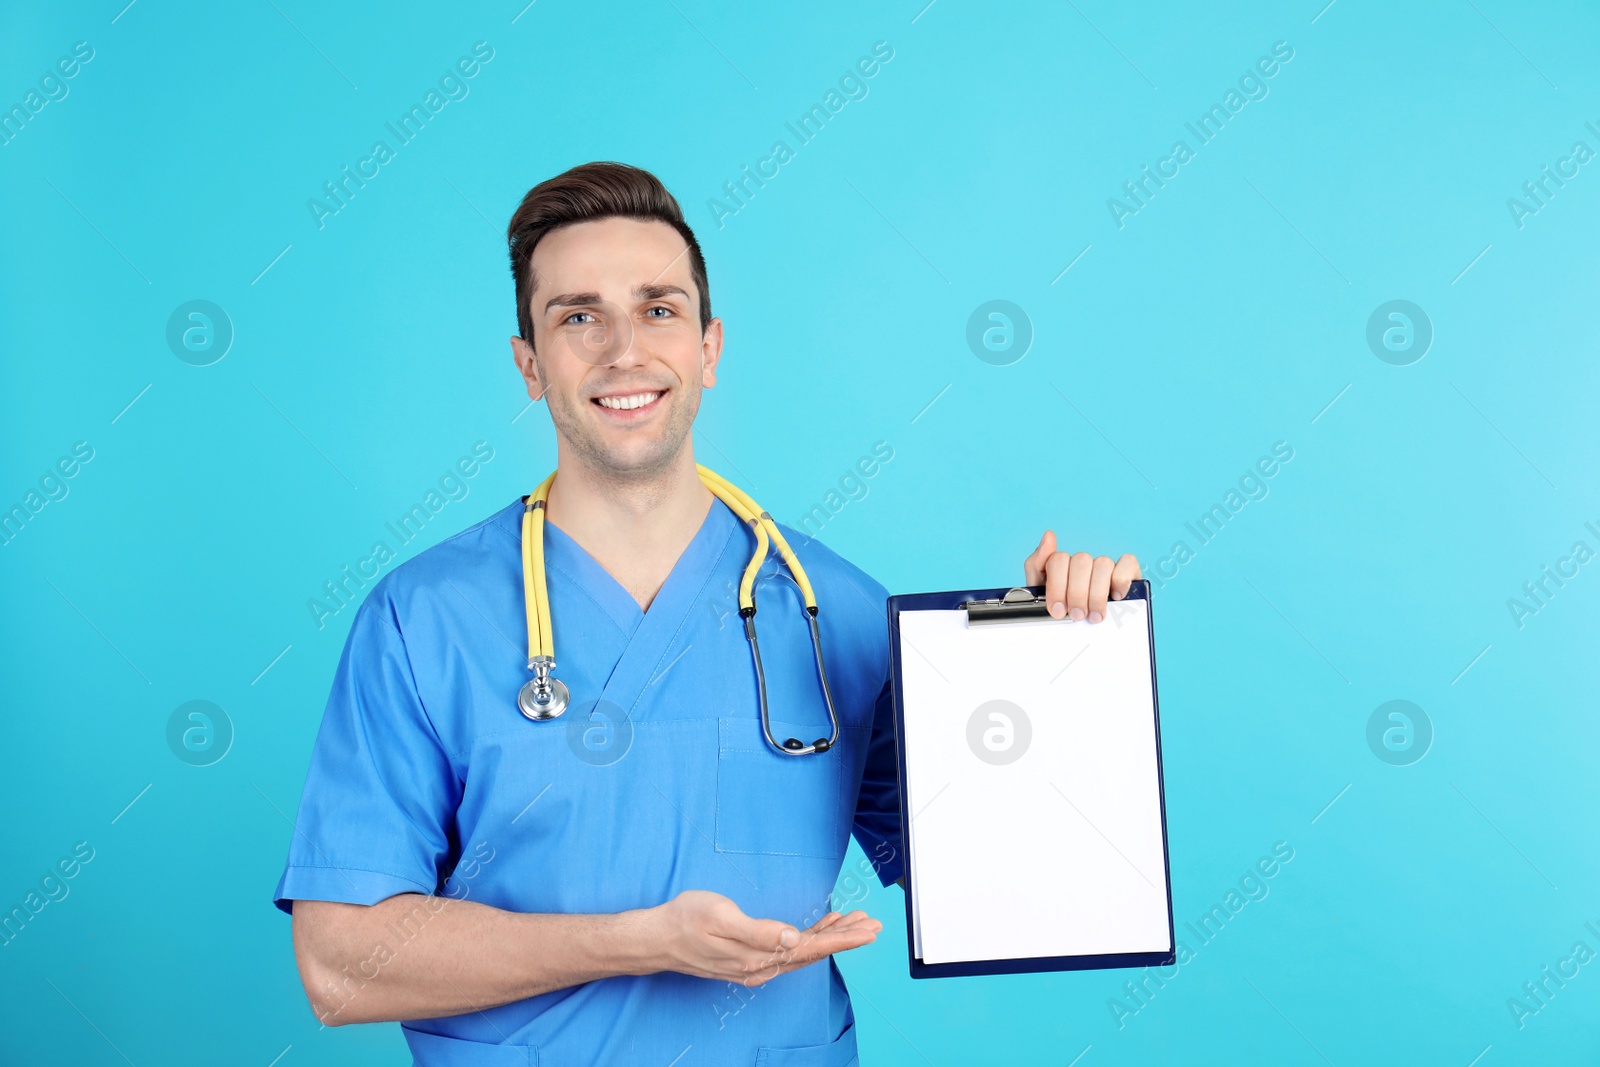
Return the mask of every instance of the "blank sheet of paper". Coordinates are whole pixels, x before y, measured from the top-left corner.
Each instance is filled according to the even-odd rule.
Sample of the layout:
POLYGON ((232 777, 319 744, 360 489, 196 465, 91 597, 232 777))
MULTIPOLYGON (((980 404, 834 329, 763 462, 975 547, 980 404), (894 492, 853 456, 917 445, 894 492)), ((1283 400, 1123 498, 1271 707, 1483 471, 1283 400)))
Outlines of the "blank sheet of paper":
POLYGON ((965 610, 901 611, 899 625, 914 952, 925 963, 1171 951, 1171 945, 1147 600, 1111 602, 1104 623, 1038 620, 968 626, 965 610))

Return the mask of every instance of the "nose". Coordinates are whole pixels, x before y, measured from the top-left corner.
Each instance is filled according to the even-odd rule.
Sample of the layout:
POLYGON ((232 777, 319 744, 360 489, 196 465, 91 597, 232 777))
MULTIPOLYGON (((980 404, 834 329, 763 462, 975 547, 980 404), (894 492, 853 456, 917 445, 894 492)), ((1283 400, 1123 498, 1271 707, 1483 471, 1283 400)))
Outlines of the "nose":
POLYGON ((626 369, 647 364, 650 360, 650 354, 646 348, 645 332, 636 330, 630 317, 624 316, 616 320, 610 345, 607 354, 610 360, 605 365, 613 369, 626 369))

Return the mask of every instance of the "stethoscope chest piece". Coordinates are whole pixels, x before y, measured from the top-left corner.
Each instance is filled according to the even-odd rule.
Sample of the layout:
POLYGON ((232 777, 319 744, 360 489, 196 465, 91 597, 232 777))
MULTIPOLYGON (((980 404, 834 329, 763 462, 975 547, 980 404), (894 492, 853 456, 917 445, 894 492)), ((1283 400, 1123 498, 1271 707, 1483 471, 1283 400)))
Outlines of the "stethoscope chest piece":
POLYGON ((562 681, 552 676, 553 661, 537 662, 529 663, 536 675, 524 684, 519 691, 517 699, 519 710, 528 720, 541 721, 558 717, 567 709, 570 699, 569 689, 562 681))

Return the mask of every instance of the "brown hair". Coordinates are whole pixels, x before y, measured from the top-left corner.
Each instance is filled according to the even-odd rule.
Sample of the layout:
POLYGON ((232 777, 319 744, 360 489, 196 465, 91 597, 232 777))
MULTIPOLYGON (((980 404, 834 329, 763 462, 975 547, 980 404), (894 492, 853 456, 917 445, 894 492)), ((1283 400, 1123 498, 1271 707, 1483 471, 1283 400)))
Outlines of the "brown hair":
POLYGON ((705 263, 698 241, 684 220, 679 204, 654 175, 642 169, 617 162, 590 162, 570 169, 533 187, 525 196, 510 221, 507 232, 511 270, 514 278, 519 335, 531 345, 533 337, 531 301, 535 286, 530 261, 537 243, 552 230, 576 223, 614 217, 657 220, 672 226, 684 239, 688 247, 691 275, 699 294, 699 315, 702 333, 712 319, 705 263))

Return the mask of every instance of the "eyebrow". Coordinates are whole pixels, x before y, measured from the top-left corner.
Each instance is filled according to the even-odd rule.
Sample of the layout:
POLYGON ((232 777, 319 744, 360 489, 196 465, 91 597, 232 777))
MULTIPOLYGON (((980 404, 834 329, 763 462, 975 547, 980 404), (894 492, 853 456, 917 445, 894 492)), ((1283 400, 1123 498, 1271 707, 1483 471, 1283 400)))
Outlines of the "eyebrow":
MULTIPOLYGON (((648 283, 633 287, 633 295, 642 300, 654 300, 673 295, 682 296, 687 302, 689 295, 683 288, 672 284, 648 283)), ((601 295, 592 292, 562 294, 554 296, 546 303, 545 309, 547 313, 554 308, 598 304, 602 302, 601 295)))

